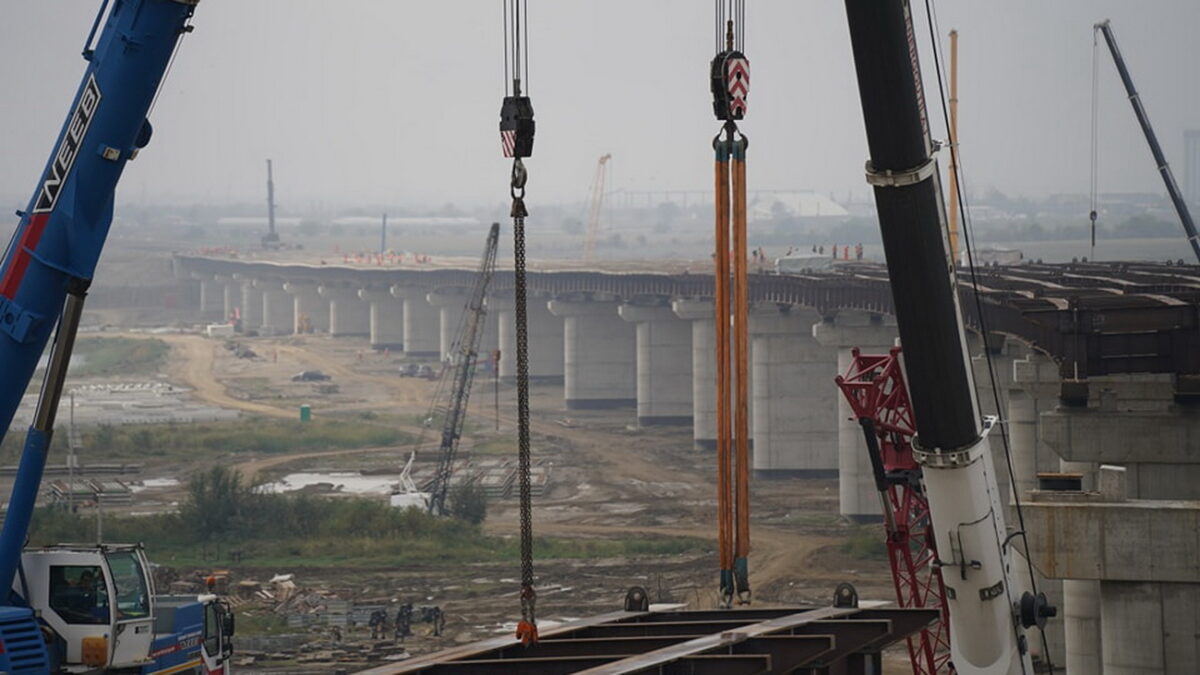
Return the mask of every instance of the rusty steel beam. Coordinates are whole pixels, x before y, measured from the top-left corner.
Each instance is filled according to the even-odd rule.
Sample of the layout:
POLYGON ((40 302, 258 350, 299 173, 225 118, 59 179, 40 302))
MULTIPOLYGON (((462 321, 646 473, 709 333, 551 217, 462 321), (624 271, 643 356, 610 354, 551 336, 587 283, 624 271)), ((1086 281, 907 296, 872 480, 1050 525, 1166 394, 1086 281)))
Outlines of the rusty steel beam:
MULTIPOLYGON (((358 675, 397 675, 420 672, 427 668, 455 660, 464 660, 482 656, 495 651, 520 646, 520 641, 509 635, 504 635, 440 652, 411 659, 400 664, 390 664, 362 671, 358 675)), ((616 611, 565 623, 551 628, 544 628, 541 632, 542 639, 569 634, 579 629, 598 624, 635 619, 649 614, 644 612, 616 611)))
POLYGON ((578 673, 613 675, 620 673, 788 673, 802 668, 823 669, 839 672, 868 672, 879 663, 881 650, 933 622, 937 610, 832 608, 793 608, 711 611, 617 612, 548 629, 539 643, 525 647, 508 636, 365 671, 366 675, 389 675, 407 673, 469 675, 480 673, 551 675, 578 673))

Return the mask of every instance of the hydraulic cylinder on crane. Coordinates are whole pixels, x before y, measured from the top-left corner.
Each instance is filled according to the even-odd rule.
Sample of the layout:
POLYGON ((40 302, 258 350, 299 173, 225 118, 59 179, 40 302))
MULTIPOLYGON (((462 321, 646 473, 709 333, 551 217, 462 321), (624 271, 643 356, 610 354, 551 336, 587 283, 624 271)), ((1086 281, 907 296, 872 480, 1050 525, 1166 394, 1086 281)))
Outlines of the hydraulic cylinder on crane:
POLYGON ((909 0, 845 0, 870 153, 866 179, 873 186, 917 428, 913 453, 922 467, 937 544, 949 608, 953 662, 958 673, 1005 675, 1033 672, 1025 631, 1050 612, 1024 596, 1010 567, 1009 540, 987 437, 995 418, 981 419, 966 342, 954 268, 947 244, 944 205, 919 66, 915 31, 909 0))

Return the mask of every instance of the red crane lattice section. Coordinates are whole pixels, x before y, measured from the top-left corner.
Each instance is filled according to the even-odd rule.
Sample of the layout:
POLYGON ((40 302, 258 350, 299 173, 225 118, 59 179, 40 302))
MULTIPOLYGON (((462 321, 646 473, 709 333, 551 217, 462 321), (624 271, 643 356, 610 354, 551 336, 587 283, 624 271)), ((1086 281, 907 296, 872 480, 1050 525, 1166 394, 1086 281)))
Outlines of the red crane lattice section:
POLYGON ((914 675, 943 675, 955 672, 950 661, 950 626, 941 571, 934 563, 937 553, 927 499, 924 492, 920 469, 912 456, 912 440, 916 429, 908 391, 900 361, 901 348, 895 347, 887 355, 864 355, 855 347, 848 371, 835 380, 863 428, 883 511, 888 552, 898 604, 901 608, 938 608, 941 617, 922 631, 907 638, 914 675))

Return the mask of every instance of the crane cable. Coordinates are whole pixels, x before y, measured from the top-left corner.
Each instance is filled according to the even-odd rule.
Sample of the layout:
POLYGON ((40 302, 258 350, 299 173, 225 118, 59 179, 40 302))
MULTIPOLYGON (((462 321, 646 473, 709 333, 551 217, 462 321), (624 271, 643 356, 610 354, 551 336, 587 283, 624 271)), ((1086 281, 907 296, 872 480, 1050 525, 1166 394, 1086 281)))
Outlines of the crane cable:
MULTIPOLYGON (((983 310, 978 276, 974 256, 973 233, 973 222, 967 205, 965 171, 957 142, 950 145, 958 175, 959 190, 957 194, 958 203, 950 207, 960 209, 962 215, 964 242, 972 285, 972 292, 981 332, 985 337, 988 333, 987 320, 983 310)), ((1009 480, 1010 492, 1018 519, 1018 531, 1012 536, 1020 539, 1024 548, 1023 554, 1031 588, 1035 596, 1039 595, 1035 571, 1030 554, 1020 493, 1005 419, 1003 424, 997 425, 1002 441, 1009 480)), ((925 0, 925 5, 944 121, 949 129, 949 114, 944 83, 940 43, 937 38, 940 34, 934 0, 925 0)), ((985 347, 984 351, 990 383, 990 387, 997 413, 1002 414, 999 386, 991 350, 985 347)), ((1055 667, 1050 657, 1049 644, 1044 625, 1039 625, 1040 640, 1049 675, 1054 675, 1055 667)))
POLYGON ((1091 131, 1090 181, 1090 210, 1089 215, 1091 231, 1091 249, 1090 260, 1095 261, 1096 232, 1098 213, 1098 205, 1099 141, 1098 137, 1099 133, 1099 58, 1098 51, 1099 47, 1097 31, 1093 29, 1092 74, 1091 105, 1091 131))
POLYGON ((514 248, 514 289, 518 414, 518 470, 520 537, 521 584, 520 594, 521 618, 516 629, 516 638, 527 646, 538 642, 532 547, 531 460, 529 418, 528 353, 525 222, 528 212, 524 201, 527 172, 522 159, 532 155, 535 128, 531 100, 522 93, 522 74, 528 82, 528 52, 527 23, 523 26, 523 16, 527 19, 527 0, 502 0, 505 55, 505 96, 502 104, 500 128, 504 157, 513 159, 510 182, 511 209, 510 216, 513 220, 514 248), (510 91, 510 63, 512 67, 510 91))
POLYGON ((717 508, 719 560, 719 606, 731 607, 735 597, 740 604, 749 604, 752 596, 748 577, 749 531, 749 509, 748 322, 746 212, 746 153, 749 142, 736 123, 745 116, 749 84, 749 63, 744 54, 745 0, 715 0, 714 58, 709 69, 714 115, 724 126, 711 143, 715 152, 714 309, 717 367, 716 388, 717 439, 717 508), (730 354, 730 310, 733 314, 733 355, 730 354), (733 282, 730 286, 731 261, 733 282))

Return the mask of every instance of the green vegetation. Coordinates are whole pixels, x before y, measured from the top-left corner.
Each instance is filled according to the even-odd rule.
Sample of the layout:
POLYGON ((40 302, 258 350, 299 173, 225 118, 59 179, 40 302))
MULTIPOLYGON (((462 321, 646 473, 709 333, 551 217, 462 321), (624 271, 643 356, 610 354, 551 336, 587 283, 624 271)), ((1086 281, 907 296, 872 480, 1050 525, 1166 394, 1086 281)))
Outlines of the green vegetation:
POLYGON ((888 556, 884 534, 879 526, 861 526, 855 528, 850 534, 848 540, 842 544, 842 552, 854 558, 862 560, 887 560, 888 556))
POLYGON ((375 424, 365 424, 360 420, 321 419, 306 423, 288 420, 250 418, 234 422, 124 426, 100 425, 85 432, 83 441, 89 457, 109 459, 144 459, 148 457, 167 457, 181 459, 211 457, 215 453, 259 453, 280 454, 290 452, 348 449, 408 443, 408 435, 395 429, 375 424))
MULTIPOLYGON (((486 536, 478 525, 456 518, 439 518, 415 509, 395 509, 380 501, 363 499, 323 499, 308 495, 261 494, 244 485, 239 475, 220 466, 193 478, 179 513, 137 517, 105 517, 104 530, 107 541, 144 542, 154 560, 166 564, 201 565, 229 561, 230 551, 239 551, 244 564, 272 567, 289 567, 345 565, 391 567, 407 564, 422 564, 515 561, 519 556, 517 539, 486 536)), ((538 538, 534 552, 542 558, 577 558, 670 555, 706 550, 706 542, 683 538, 626 539, 619 540, 538 538)), ((90 514, 76 515, 57 508, 43 508, 36 512, 30 544, 36 546, 62 541, 88 541, 94 536, 95 524, 90 514)))
POLYGON ((71 371, 73 376, 82 377, 109 377, 156 374, 161 369, 170 350, 169 345, 162 340, 152 339, 85 337, 77 341, 74 353, 86 357, 80 364, 71 371))

